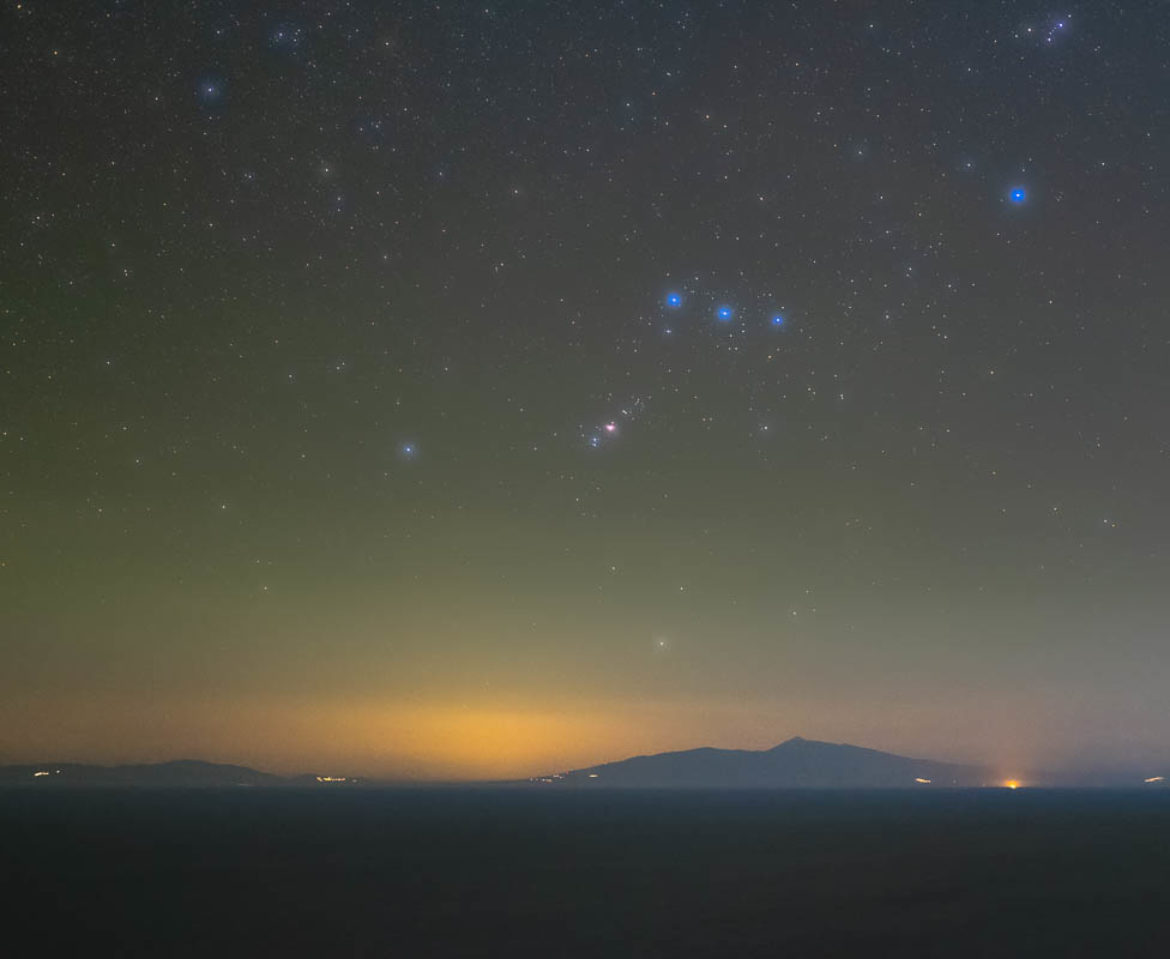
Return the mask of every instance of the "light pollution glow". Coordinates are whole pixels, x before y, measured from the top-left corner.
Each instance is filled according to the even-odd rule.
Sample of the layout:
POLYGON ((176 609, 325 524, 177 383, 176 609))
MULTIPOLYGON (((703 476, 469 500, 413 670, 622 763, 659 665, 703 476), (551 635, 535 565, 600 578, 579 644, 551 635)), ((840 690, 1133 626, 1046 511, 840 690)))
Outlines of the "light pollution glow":
POLYGON ((394 703, 354 697, 345 702, 307 699, 148 703, 115 698, 89 702, 9 701, 0 711, 7 733, 24 744, 22 752, 3 756, 5 761, 81 760, 95 762, 162 761, 180 756, 243 764, 284 774, 312 772, 420 780, 519 778, 642 754, 708 745, 762 750, 793 734, 849 742, 868 719, 871 735, 863 744, 905 754, 959 761, 984 761, 1006 768, 1029 768, 1017 743, 997 756, 992 743, 958 737, 959 729, 945 730, 936 742, 924 743, 911 723, 877 722, 863 710, 843 708, 833 721, 825 722, 817 702, 794 702, 787 708, 747 703, 695 704, 665 701, 637 704, 596 701, 557 702, 553 696, 525 707, 468 696, 464 701, 394 703), (939 752, 942 742, 950 737, 960 751, 939 752))

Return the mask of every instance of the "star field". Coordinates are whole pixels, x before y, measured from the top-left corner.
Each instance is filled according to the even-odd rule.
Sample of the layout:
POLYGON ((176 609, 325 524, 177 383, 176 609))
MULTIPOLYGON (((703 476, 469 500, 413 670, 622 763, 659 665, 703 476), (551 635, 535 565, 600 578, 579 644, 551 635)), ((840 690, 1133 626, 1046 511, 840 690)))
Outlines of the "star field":
POLYGON ((0 670, 0 759, 196 754, 298 769, 319 755, 401 775, 504 775, 680 745, 768 745, 795 733, 953 759, 1101 757, 1165 749, 1170 508, 1168 204, 1170 37, 1160 4, 613 2, 517 3, 196 5, 8 3, 3 7, 4 225, 0 238, 0 634, 9 637, 0 670))

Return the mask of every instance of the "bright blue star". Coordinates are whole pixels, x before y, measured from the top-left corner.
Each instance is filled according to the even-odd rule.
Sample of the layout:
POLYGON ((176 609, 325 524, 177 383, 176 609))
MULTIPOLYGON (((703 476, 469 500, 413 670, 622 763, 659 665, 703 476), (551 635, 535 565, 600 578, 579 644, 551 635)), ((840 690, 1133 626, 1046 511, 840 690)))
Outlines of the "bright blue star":
POLYGON ((676 292, 671 292, 666 295, 665 302, 668 307, 673 308, 678 308, 682 302, 682 297, 680 293, 676 292))
POLYGON ((199 80, 196 89, 197 99, 205 106, 213 106, 218 104, 223 100, 225 89, 225 83, 220 77, 206 76, 199 80))
POLYGON ((785 319, 782 313, 775 313, 771 319, 771 325, 775 328, 779 328, 783 327, 785 323, 785 319))
POLYGON ((1027 191, 1022 187, 1013 187, 1009 194, 1009 198, 1012 203, 1017 205, 1022 204, 1027 200, 1027 191))
POLYGON ((410 459, 415 457, 417 453, 417 447, 412 442, 406 442, 400 448, 401 455, 405 458, 410 459))
POLYGON ((716 308, 716 317, 721 321, 725 322, 731 320, 734 314, 732 307, 725 305, 723 305, 716 308))

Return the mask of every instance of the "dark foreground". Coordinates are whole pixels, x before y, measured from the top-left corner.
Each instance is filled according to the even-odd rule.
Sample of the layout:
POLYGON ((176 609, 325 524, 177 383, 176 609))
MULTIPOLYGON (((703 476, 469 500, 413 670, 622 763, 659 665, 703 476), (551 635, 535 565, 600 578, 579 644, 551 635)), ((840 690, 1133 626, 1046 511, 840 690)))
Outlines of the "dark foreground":
POLYGON ((30 941, 39 955, 214 956, 218 955, 724 957, 787 956, 1147 956, 1161 954, 1170 938, 1170 791, 1153 794, 1088 792, 820 793, 549 793, 499 790, 301 792, 288 790, 44 792, 30 789, 0 791, 0 872, 8 942, 30 941))

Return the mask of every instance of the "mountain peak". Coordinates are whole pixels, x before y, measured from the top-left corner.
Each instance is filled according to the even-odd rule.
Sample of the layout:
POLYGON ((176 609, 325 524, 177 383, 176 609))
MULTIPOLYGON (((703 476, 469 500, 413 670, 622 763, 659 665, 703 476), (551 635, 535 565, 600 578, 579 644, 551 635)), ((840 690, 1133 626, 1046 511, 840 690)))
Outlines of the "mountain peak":
POLYGON ((844 744, 840 744, 798 736, 794 736, 762 752, 768 753, 788 749, 830 749, 849 748, 844 744))
POLYGON ((795 736, 774 747, 761 751, 706 748, 644 756, 534 779, 542 783, 598 787, 703 788, 919 788, 927 785, 968 786, 988 783, 991 774, 987 769, 905 757, 847 744, 829 743, 795 736))

